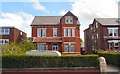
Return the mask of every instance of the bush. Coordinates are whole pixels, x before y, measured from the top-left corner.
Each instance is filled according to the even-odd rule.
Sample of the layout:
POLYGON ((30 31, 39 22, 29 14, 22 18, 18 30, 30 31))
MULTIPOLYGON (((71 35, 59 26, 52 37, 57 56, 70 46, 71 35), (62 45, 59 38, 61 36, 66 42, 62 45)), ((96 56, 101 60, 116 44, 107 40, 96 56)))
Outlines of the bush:
POLYGON ((98 55, 101 56, 105 57, 107 64, 113 65, 119 67, 120 67, 120 53, 116 52, 99 52, 98 55))
POLYGON ((36 48, 32 41, 31 41, 27 39, 24 40, 20 43, 18 44, 14 42, 12 42, 9 44, 2 44, 4 45, 0 46, 0 50, 2 53, 3 54, 22 54, 27 52, 25 51, 33 50, 37 49, 36 48))
POLYGON ((0 50, 2 54, 21 54, 22 52, 22 50, 19 45, 13 42, 9 44, 5 44, 1 46, 0 45, 0 50))
POLYGON ((5 68, 56 68, 60 67, 58 68, 63 67, 99 67, 99 65, 98 56, 94 55, 90 56, 64 56, 60 57, 50 56, 36 56, 23 54, 21 55, 16 54, 18 55, 2 55, 2 67, 5 68))

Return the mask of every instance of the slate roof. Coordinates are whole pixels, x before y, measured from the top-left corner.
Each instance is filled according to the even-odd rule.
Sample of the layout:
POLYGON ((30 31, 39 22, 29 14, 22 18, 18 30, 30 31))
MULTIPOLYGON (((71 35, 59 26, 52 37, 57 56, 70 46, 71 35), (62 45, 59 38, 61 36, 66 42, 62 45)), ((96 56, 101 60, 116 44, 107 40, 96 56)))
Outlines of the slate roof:
POLYGON ((102 24, 100 25, 120 25, 120 18, 118 21, 118 18, 95 18, 95 20, 99 22, 100 23, 102 24))
POLYGON ((78 16, 76 16, 69 11, 63 16, 35 16, 32 22, 31 26, 32 26, 36 25, 34 26, 39 25, 60 25, 60 20, 65 16, 72 16, 77 20, 77 24, 80 25, 79 21, 77 17, 78 16))
POLYGON ((33 21, 32 22, 31 26, 32 25, 56 25, 60 23, 60 18, 63 16, 35 16, 33 21))
MULTIPOLYGON (((32 22, 31 26, 36 25, 59 25, 60 23, 60 19, 64 16, 35 16, 32 22)), ((80 20, 77 20, 77 24, 80 24, 79 21, 80 20)))

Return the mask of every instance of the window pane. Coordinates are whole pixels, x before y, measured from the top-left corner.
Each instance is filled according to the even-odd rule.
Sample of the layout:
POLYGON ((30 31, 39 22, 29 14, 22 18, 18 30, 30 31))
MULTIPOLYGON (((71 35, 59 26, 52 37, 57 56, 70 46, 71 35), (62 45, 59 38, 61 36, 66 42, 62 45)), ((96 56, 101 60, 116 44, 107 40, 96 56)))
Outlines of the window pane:
POLYGON ((114 36, 118 36, 118 29, 114 29, 114 36))
POLYGON ((64 52, 68 52, 68 45, 66 43, 64 46, 64 52))
POLYGON ((46 37, 46 29, 43 29, 42 37, 46 37))
POLYGON ((64 29, 64 37, 66 37, 67 36, 66 29, 64 29))
POLYGON ((3 33, 1 34, 5 34, 4 31, 3 27, 1 32, 3 33))
POLYGON ((70 17, 70 23, 73 23, 73 19, 74 18, 70 17))
POLYGON ((73 44, 71 45, 69 45, 69 52, 75 52, 75 45, 73 44))
POLYGON ((5 28, 7 29, 3 29, 5 30, 5 34, 9 34, 9 29, 5 28))
POLYGON ((72 36, 71 35, 71 31, 72 30, 68 29, 68 37, 72 36))
POLYGON ((37 37, 41 37, 41 29, 38 29, 37 32, 37 37))
POLYGON ((44 48, 44 44, 42 43, 37 43, 37 50, 46 50, 44 48))
POLYGON ((109 35, 109 36, 113 36, 113 30, 112 29, 108 29, 109 35))
POLYGON ((72 29, 72 37, 75 37, 75 29, 72 29))
POLYGON ((57 37, 57 28, 54 28, 53 31, 53 37, 57 37))

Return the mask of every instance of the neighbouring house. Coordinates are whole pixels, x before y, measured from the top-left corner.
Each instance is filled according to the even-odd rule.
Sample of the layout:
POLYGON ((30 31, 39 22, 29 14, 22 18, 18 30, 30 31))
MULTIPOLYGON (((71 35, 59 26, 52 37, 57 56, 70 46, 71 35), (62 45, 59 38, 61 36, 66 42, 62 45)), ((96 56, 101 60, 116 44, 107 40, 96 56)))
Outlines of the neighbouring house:
POLYGON ((86 52, 91 53, 91 51, 95 49, 98 50, 102 50, 106 51, 104 50, 109 50, 113 51, 111 50, 119 51, 120 49, 120 19, 116 18, 95 18, 92 24, 89 25, 89 29, 88 27, 85 31, 84 29, 84 34, 85 48, 86 52))
POLYGON ((37 50, 49 50, 58 51, 62 53, 80 53, 80 24, 78 18, 74 14, 69 11, 70 12, 68 12, 63 16, 35 16, 35 17, 32 22, 31 26, 32 28, 32 41, 36 44, 37 50))
POLYGON ((22 31, 14 27, 0 27, 0 44, 4 44, 8 43, 13 42, 19 43, 20 42, 24 39, 26 38, 26 33, 25 33, 22 31))

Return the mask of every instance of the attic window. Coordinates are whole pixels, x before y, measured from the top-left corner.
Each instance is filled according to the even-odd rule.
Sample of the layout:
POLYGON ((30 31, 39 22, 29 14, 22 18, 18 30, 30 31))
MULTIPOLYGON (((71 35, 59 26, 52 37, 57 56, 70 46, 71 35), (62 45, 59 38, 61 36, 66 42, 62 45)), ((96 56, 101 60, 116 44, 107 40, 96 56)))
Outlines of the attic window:
POLYGON ((71 16, 66 16, 65 19, 65 23, 68 24, 73 24, 73 17, 71 16))

